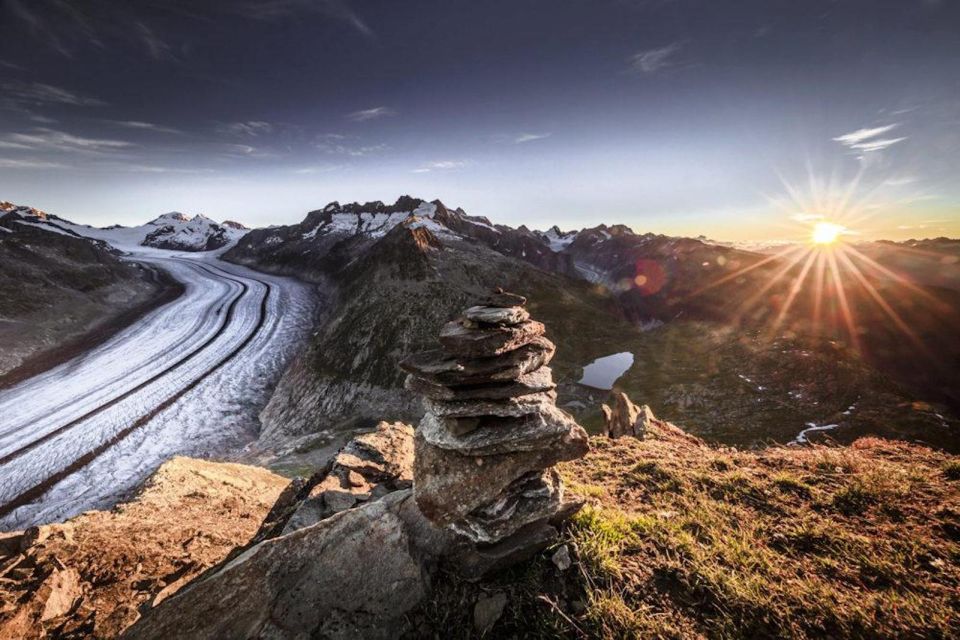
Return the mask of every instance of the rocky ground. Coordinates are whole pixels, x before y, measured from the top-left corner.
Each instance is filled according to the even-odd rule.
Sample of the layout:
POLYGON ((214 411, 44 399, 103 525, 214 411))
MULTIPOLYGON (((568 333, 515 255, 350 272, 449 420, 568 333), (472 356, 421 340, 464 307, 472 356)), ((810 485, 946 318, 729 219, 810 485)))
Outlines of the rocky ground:
POLYGON ((55 638, 115 637, 139 617, 141 608, 156 605, 253 536, 288 481, 260 468, 176 457, 160 467, 138 494, 109 512, 91 511, 61 524, 46 525, 19 533, 0 534, 0 639, 55 638))
POLYGON ((64 524, 4 537, 1 637, 111 637, 144 614, 129 637, 248 637, 253 628, 291 638, 305 628, 318 637, 786 637, 955 637, 960 581, 960 458, 910 444, 867 438, 848 446, 772 447, 758 452, 712 446, 653 416, 649 409, 630 407, 610 415, 633 435, 593 437, 588 456, 559 466, 569 492, 588 502, 551 547, 528 562, 473 582, 464 581, 454 567, 428 559, 448 541, 416 515, 409 488, 414 431, 406 425, 386 423, 346 448, 313 478, 287 482, 256 467, 177 459, 162 467, 139 495, 110 512, 89 512, 64 524))

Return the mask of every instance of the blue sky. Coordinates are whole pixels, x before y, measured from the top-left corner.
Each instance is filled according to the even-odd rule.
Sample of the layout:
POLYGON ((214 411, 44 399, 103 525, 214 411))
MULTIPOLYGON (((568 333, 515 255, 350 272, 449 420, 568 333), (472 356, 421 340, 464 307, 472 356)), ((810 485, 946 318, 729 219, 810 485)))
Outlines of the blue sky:
POLYGON ((721 2, 678 0, 427 0, 416 2, 365 0, 144 0, 79 2, 5 0, 0 12, 0 197, 93 224, 136 223, 170 209, 261 225, 289 223, 332 200, 394 200, 400 193, 438 199, 505 224, 571 228, 618 222, 646 231, 740 240, 787 238, 804 232, 796 222, 815 216, 843 219, 862 237, 960 236, 960 9, 947 1, 721 2))

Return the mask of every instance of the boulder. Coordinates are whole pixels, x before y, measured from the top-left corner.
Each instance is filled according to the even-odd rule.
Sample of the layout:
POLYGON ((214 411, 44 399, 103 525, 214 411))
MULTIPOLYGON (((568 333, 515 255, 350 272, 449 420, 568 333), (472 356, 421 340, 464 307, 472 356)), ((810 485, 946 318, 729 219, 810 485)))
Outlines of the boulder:
POLYGON ((369 500, 381 497, 393 491, 408 488, 412 485, 414 452, 412 427, 400 422, 380 422, 372 432, 359 435, 342 448, 328 467, 301 484, 297 495, 292 504, 285 508, 286 518, 281 527, 274 526, 274 530, 285 534, 303 528, 369 500))
POLYGON ((626 393, 616 392, 611 394, 613 400, 612 407, 606 404, 602 405, 601 410, 604 417, 607 435, 612 438, 617 438, 627 435, 642 437, 642 425, 639 426, 639 433, 637 424, 642 412, 641 408, 631 402, 626 393))
POLYGON ((165 600, 128 630, 124 637, 133 640, 251 638, 395 638, 408 630, 405 616, 429 593, 431 578, 439 558, 450 544, 450 536, 425 520, 419 512, 409 490, 401 490, 361 507, 339 513, 314 525, 259 544, 165 600))

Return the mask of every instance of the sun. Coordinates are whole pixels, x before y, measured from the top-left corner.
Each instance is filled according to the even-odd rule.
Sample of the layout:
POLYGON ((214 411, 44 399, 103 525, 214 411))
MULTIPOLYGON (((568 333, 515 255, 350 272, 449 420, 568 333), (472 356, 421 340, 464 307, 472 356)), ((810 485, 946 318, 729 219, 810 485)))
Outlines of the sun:
POLYGON ((811 240, 814 244, 821 245, 829 245, 835 243, 844 230, 844 226, 828 222, 819 222, 814 225, 811 236, 811 240))

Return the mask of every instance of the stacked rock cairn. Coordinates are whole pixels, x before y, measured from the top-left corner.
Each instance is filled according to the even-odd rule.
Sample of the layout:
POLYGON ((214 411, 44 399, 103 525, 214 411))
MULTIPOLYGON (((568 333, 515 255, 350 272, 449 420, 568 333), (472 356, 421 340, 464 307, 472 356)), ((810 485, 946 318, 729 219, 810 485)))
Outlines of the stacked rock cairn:
POLYGON ((459 562, 464 574, 476 576, 522 560, 550 544, 558 536, 557 524, 580 508, 579 502, 565 498, 563 484, 553 464, 584 456, 588 450, 588 436, 572 417, 555 406, 556 391, 549 366, 556 346, 544 337, 545 325, 530 318, 524 297, 497 289, 442 328, 439 337, 441 348, 413 355, 400 364, 407 373, 406 388, 423 395, 426 412, 415 434, 414 493, 420 512, 435 524, 450 529, 460 541, 459 562))

